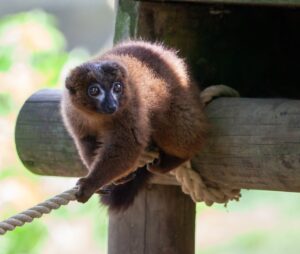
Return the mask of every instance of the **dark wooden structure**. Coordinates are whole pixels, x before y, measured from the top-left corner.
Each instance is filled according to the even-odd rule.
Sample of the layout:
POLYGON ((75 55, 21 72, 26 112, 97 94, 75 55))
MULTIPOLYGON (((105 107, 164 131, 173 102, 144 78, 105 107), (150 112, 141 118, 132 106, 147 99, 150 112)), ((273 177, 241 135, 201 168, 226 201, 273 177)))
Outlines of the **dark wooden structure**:
MULTIPOLYGON (((300 192, 300 101, 294 99, 300 99, 298 67, 300 36, 299 32, 300 22, 300 0, 163 0, 147 1, 119 0, 115 38, 115 42, 129 38, 141 38, 162 41, 166 44, 179 49, 182 56, 186 57, 196 80, 204 86, 220 83, 224 83, 233 87, 240 91, 242 97, 264 97, 264 99, 244 98, 220 98, 211 103, 206 109, 211 125, 210 137, 205 149, 192 160, 193 167, 200 172, 208 184, 238 188, 300 192), (265 97, 288 97, 289 99, 265 99, 265 97)), ((123 214, 110 214, 109 237, 109 254, 194 254, 195 205, 188 196, 183 194, 173 177, 156 177, 153 184, 140 194, 131 208, 123 214)), ((16 127, 16 144, 19 156, 26 167, 36 174, 66 176, 83 176, 86 172, 79 159, 72 141, 63 126, 59 112, 60 90, 43 90, 30 97, 21 110, 16 127)))

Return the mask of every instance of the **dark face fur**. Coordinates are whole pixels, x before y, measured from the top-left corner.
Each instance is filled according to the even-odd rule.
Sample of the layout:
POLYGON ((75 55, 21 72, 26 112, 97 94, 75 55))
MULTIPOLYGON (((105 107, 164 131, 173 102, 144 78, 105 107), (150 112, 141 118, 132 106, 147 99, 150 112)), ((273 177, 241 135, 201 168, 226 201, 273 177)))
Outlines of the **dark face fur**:
POLYGON ((66 87, 69 91, 72 103, 80 109, 90 112, 96 112, 102 114, 112 114, 119 110, 125 103, 127 85, 126 87, 127 73, 124 67, 120 63, 109 61, 99 61, 97 62, 90 62, 79 66, 72 70, 70 75, 66 80, 66 87))

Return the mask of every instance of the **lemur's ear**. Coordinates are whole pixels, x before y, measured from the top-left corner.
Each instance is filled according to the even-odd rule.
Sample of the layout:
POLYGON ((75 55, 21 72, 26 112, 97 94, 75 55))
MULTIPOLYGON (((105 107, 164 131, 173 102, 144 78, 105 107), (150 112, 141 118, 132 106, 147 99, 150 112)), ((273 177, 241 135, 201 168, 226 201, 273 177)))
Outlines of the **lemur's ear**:
POLYGON ((90 64, 88 63, 86 63, 78 66, 71 70, 65 81, 65 87, 69 90, 70 94, 75 94, 78 89, 77 88, 81 86, 86 80, 86 77, 89 72, 90 72, 90 67, 89 69, 90 64))
POLYGON ((121 77, 122 79, 126 79, 128 75, 127 69, 126 68, 123 64, 115 62, 112 63, 114 67, 115 67, 117 71, 117 75, 121 77))
POLYGON ((120 63, 115 61, 102 61, 100 64, 101 67, 100 68, 105 72, 114 74, 116 76, 120 77, 122 79, 126 79, 128 75, 127 70, 124 65, 120 63))
POLYGON ((72 95, 76 94, 76 90, 74 86, 74 82, 73 84, 71 76, 70 74, 66 79, 65 82, 65 86, 72 95))

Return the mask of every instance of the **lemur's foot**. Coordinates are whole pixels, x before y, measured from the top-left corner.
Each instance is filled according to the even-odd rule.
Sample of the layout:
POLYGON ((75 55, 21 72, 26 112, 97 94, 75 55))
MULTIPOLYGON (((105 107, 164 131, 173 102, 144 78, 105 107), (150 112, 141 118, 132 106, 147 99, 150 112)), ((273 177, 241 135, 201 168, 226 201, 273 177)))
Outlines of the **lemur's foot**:
POLYGON ((215 85, 205 88, 200 94, 200 98, 204 106, 205 106, 209 103, 214 99, 218 97, 238 97, 240 96, 238 92, 234 89, 228 86, 224 85, 215 85))
POLYGON ((169 171, 170 171, 170 169, 163 166, 160 159, 158 158, 156 159, 155 159, 150 163, 147 164, 147 170, 153 174, 159 175, 164 174, 169 171))
POLYGON ((161 151, 160 154, 159 158, 155 159, 154 159, 152 163, 147 164, 147 170, 155 174, 164 174, 172 170, 180 165, 186 161, 187 159, 180 158, 172 155, 167 154, 161 151))
POLYGON ((96 191, 94 184, 89 180, 89 178, 84 177, 79 179, 76 185, 78 186, 78 190, 76 194, 75 194, 77 201, 83 203, 87 202, 90 198, 96 191))
POLYGON ((147 164, 147 170, 152 173, 155 174, 160 174, 164 173, 161 171, 163 171, 160 166, 160 160, 159 158, 155 158, 152 162, 147 164))
POLYGON ((145 151, 141 156, 139 160, 138 167, 142 167, 148 164, 148 163, 152 163, 153 161, 154 160, 158 158, 159 157, 159 153, 156 151, 145 151))

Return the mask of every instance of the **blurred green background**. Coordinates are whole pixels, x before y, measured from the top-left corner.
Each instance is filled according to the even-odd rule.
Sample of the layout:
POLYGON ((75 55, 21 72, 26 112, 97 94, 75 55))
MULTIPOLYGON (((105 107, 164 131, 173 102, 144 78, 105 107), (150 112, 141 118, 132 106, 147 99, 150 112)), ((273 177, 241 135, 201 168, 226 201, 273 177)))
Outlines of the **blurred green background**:
MULTIPOLYGON (((66 73, 70 68, 89 58, 89 56, 112 46, 114 19, 114 0, 84 1, 73 1, 71 7, 68 1, 62 3, 46 1, 30 1, 23 3, 15 0, 8 3, 0 3, 0 141, 0 221, 73 186, 77 179, 36 176, 27 171, 18 160, 14 145, 14 127, 19 109, 27 98, 34 92, 42 88, 62 87, 66 73)), ((201 204, 197 204, 196 254, 229 254, 292 253, 300 253, 300 194, 288 193, 253 191, 243 191, 243 196, 240 202, 232 202, 226 207, 218 205, 209 208, 201 204)), ((107 253, 107 213, 105 208, 99 205, 97 197, 93 197, 87 204, 83 205, 74 202, 32 223, 0 237, 0 254, 70 253, 74 254, 85 253, 107 253)))

